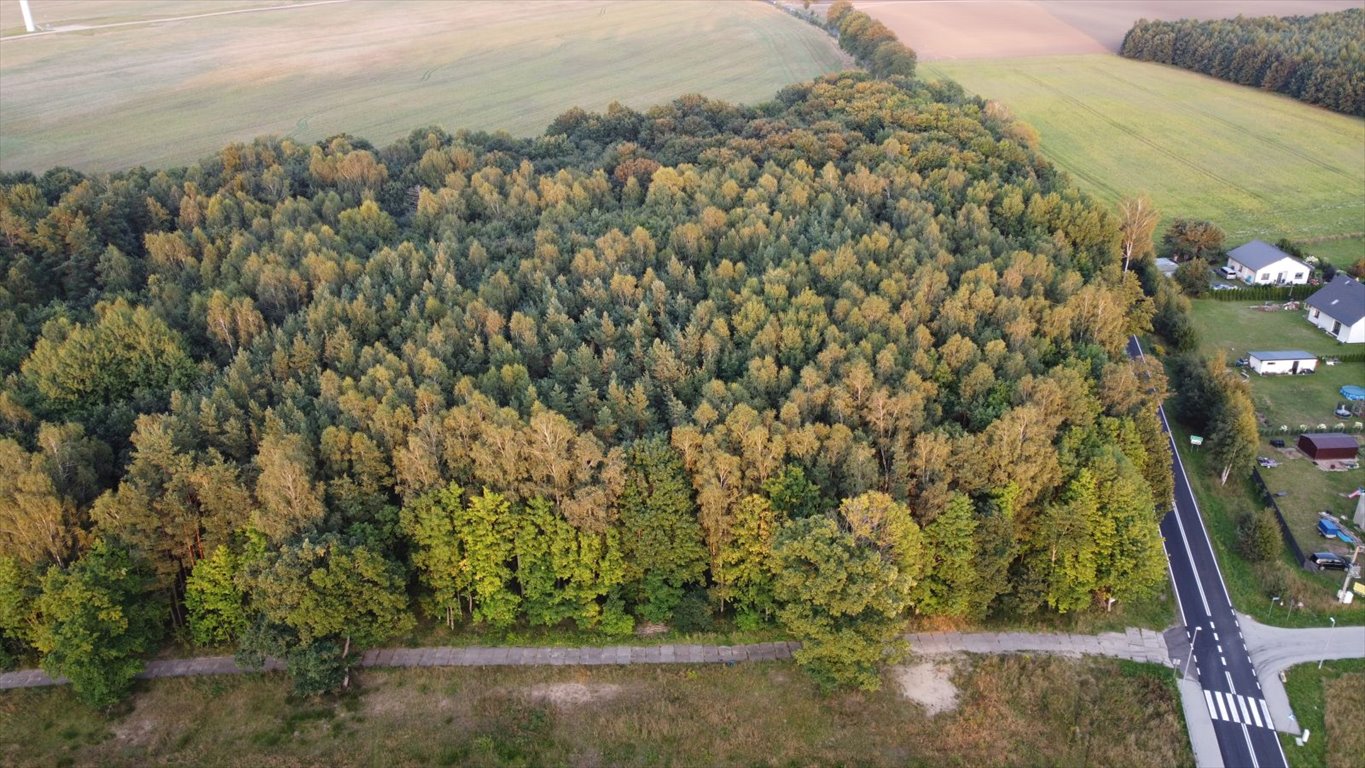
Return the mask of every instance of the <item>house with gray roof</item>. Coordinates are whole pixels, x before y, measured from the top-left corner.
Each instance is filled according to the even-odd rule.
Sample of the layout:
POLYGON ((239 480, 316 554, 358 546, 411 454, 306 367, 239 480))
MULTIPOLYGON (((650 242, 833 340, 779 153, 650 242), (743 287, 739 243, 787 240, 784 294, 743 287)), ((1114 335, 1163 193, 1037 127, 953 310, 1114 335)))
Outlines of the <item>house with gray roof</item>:
POLYGON ((1306 284, 1312 271, 1307 265, 1275 247, 1260 240, 1254 240, 1228 252, 1227 268, 1233 272, 1235 278, 1249 284, 1266 285, 1287 285, 1306 284))
POLYGON ((1309 297, 1306 301, 1309 321, 1343 343, 1365 343, 1365 283, 1339 272, 1332 281, 1309 297))

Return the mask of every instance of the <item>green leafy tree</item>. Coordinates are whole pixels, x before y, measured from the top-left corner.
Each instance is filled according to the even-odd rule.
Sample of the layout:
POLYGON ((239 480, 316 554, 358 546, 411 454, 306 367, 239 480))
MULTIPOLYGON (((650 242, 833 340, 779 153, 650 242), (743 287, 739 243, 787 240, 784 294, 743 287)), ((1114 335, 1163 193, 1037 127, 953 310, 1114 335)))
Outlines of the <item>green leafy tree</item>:
POLYGON ((448 627, 453 628, 461 615, 460 601, 470 594, 472 582, 459 535, 463 490, 454 483, 423 495, 400 511, 400 526, 412 545, 411 560, 421 582, 431 593, 432 614, 442 616, 448 627))
POLYGON ((162 611, 146 594, 153 581, 147 568, 122 547, 100 540, 67 570, 51 567, 44 577, 41 597, 37 599, 36 610, 41 619, 34 632, 34 646, 43 654, 42 667, 52 676, 67 676, 77 697, 92 706, 107 707, 121 699, 130 689, 136 676, 143 668, 142 655, 154 649, 161 630, 159 619, 162 611))
POLYGON ((122 298, 96 306, 97 321, 91 325, 73 324, 59 319, 49 324, 22 369, 25 376, 58 412, 75 413, 126 401, 139 411, 163 407, 170 390, 186 385, 196 373, 180 335, 148 308, 131 305, 122 298))
POLYGON ((1257 512, 1247 514, 1242 517, 1238 529, 1238 538, 1241 551, 1246 558, 1254 562, 1263 562, 1275 558, 1280 550, 1280 531, 1272 510, 1265 508, 1257 512))
POLYGON ((1030 546, 1023 560, 1025 573, 1023 593, 1028 597, 1034 597, 1060 613, 1082 610, 1090 605, 1096 584, 1097 554, 1096 529, 1099 524, 1099 502, 1094 472, 1082 468, 1069 483, 1060 501, 1047 505, 1034 522, 1029 541, 1030 546))
POLYGON ((1213 419, 1210 452, 1217 466, 1221 466, 1220 483, 1225 485, 1232 471, 1244 472, 1250 469, 1255 459, 1259 438, 1255 412, 1249 395, 1242 386, 1225 373, 1222 377, 1222 398, 1213 419))
POLYGON ((916 586, 914 604, 917 613, 932 616, 966 617, 971 613, 974 593, 977 589, 976 552, 977 546, 976 539, 978 524, 970 499, 962 495, 953 495, 945 509, 923 528, 924 548, 926 566, 924 575, 916 586))
POLYGON ((203 646, 226 644, 234 641, 243 635, 249 623, 247 615, 246 596, 239 582, 239 576, 242 569, 240 558, 227 547, 220 544, 210 556, 198 561, 186 581, 185 590, 185 604, 189 629, 196 644, 203 646))
POLYGON ((906 650, 903 638, 906 609, 911 605, 922 562, 922 537, 907 508, 881 493, 872 492, 844 501, 836 515, 800 519, 785 526, 774 547, 777 560, 775 587, 780 624, 803 643, 795 658, 826 689, 849 684, 870 691, 880 687, 880 664, 897 661, 906 650))
POLYGON ((18 656, 31 648, 35 625, 34 603, 39 593, 39 581, 34 571, 12 557, 0 555, 0 669, 9 668, 18 656))
POLYGON ((791 518, 796 519, 822 514, 834 506, 823 497, 818 486, 808 480, 800 466, 788 465, 763 483, 763 490, 775 512, 791 518))
POLYGON ((508 627, 515 621, 521 599, 512 587, 512 559, 514 546, 513 519, 510 502, 500 494, 484 489, 482 494, 471 499, 460 517, 458 531, 469 573, 473 617, 475 621, 485 622, 495 627, 508 627))
POLYGON ((689 483, 678 455, 663 439, 655 438, 638 442, 629 450, 629 468, 626 483, 618 502, 620 516, 625 573, 624 588, 638 616, 647 621, 667 621, 688 585, 699 583, 704 573, 708 559, 689 483))
MULTIPOLYGON (((244 660, 258 662, 262 656, 283 653, 291 666, 306 659, 329 658, 348 670, 356 654, 412 627, 405 588, 405 574, 397 564, 362 546, 350 546, 333 533, 314 540, 305 538, 265 557, 248 572, 244 580, 250 597, 250 608, 256 616, 256 624, 243 641, 244 660)), ((339 681, 342 688, 349 684, 348 674, 339 681)))
POLYGON ((716 586, 714 592, 719 596, 722 605, 729 601, 734 607, 741 626, 753 627, 770 619, 776 606, 773 590, 774 542, 785 517, 776 512, 768 500, 759 495, 750 495, 741 500, 734 511, 729 540, 722 550, 712 576, 716 586))

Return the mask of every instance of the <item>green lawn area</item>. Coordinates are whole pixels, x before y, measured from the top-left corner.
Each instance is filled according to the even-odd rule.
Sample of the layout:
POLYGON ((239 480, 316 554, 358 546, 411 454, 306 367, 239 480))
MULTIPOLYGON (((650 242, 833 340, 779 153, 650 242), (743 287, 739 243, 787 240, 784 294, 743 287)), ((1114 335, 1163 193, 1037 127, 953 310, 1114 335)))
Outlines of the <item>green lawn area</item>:
MULTIPOLYGON (((1286 460, 1266 443, 1262 445, 1263 454, 1281 458, 1280 466, 1259 470, 1271 493, 1284 492, 1285 496, 1277 497, 1276 501, 1305 555, 1317 551, 1333 551, 1350 558, 1350 547, 1338 540, 1326 540, 1315 530, 1320 511, 1328 511, 1338 516, 1345 516, 1349 523, 1355 508, 1355 501, 1344 497, 1358 487, 1365 486, 1365 469, 1342 472, 1324 472, 1305 458, 1286 460)), ((1340 573, 1335 582, 1340 584, 1340 573)))
POLYGON ((1305 244, 1303 247, 1307 253, 1331 263, 1340 269, 1347 269, 1360 260, 1365 258, 1365 238, 1355 237, 1330 240, 1317 243, 1305 244))
POLYGON ((280 675, 166 679, 142 684, 126 707, 108 716, 80 706, 64 688, 0 693, 0 764, 92 766, 194 765, 349 766, 683 766, 726 765, 991 766, 1024 765, 1187 766, 1193 763, 1169 669, 1112 660, 1010 657, 960 657, 945 671, 958 689, 958 710, 929 717, 919 704, 903 699, 892 671, 879 691, 821 694, 809 677, 791 663, 686 666, 466 668, 367 671, 357 677, 358 691, 339 700, 294 700, 280 675))
POLYGON ((1362 233, 1365 223, 1365 121, 1301 103, 1290 98, 1224 82, 1179 68, 1098 55, 926 62, 920 67, 926 77, 950 77, 980 96, 1001 102, 1039 131, 1042 151, 1085 189, 1107 201, 1146 191, 1165 217, 1207 218, 1227 230, 1230 247, 1256 237, 1269 241, 1362 233))
MULTIPOLYGON (((274 133, 312 142, 344 131, 382 146, 421 127, 438 125, 450 130, 505 130, 517 136, 541 135, 552 119, 573 106, 602 111, 614 100, 640 110, 691 93, 742 103, 766 102, 783 86, 844 68, 848 59, 823 31, 762 2, 695 2, 413 2, 335 4, 7 40, 0 55, 0 171, 41 170, 60 164, 84 170, 111 170, 140 165, 157 168, 193 162, 231 143, 274 133)), ((84 21, 138 20, 185 7, 137 0, 69 12, 84 21)), ((18 5, 6 0, 5 26, 18 5)), ((49 12, 46 2, 33 4, 40 17, 49 12)))
MULTIPOLYGON (((1222 350, 1229 363, 1254 351, 1301 349, 1325 357, 1354 351, 1355 347, 1340 344, 1310 324, 1302 311, 1281 310, 1269 312, 1257 310, 1261 303, 1248 304, 1201 299, 1193 302, 1192 317, 1199 333, 1202 351, 1209 354, 1222 350)), ((1324 423, 1330 430, 1340 421, 1349 430, 1357 419, 1342 419, 1334 415, 1333 410, 1341 402, 1340 387, 1347 384, 1365 385, 1365 367, 1354 363, 1329 366, 1320 363, 1316 374, 1302 376, 1263 376, 1248 373, 1254 402, 1264 427, 1272 431, 1286 425, 1286 439, 1296 439, 1300 424, 1312 428, 1324 423)))
POLYGON ((1280 735, 1286 757, 1291 768, 1355 768, 1365 753, 1365 730, 1360 721, 1365 714, 1365 659, 1326 661, 1320 670, 1316 664, 1299 665, 1287 671, 1286 691, 1300 726, 1311 732, 1308 743, 1299 747, 1292 736, 1280 735))

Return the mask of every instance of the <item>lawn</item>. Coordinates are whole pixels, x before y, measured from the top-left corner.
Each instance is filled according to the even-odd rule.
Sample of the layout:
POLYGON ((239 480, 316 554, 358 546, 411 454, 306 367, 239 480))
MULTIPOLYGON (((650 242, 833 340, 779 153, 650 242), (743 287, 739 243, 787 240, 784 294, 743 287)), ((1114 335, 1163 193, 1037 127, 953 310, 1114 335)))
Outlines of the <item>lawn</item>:
MULTIPOLYGON (((1303 311, 1259 311, 1260 303, 1249 304, 1201 299, 1193 302, 1192 317, 1199 334, 1202 351, 1207 354, 1222 351, 1229 363, 1254 351, 1301 349, 1325 357, 1355 351, 1355 347, 1340 344, 1307 322, 1303 311)), ((1357 419, 1341 419, 1332 412, 1342 401, 1340 387, 1346 384, 1365 385, 1365 367, 1353 363, 1327 366, 1320 363, 1316 374, 1295 376, 1263 376, 1248 373, 1254 403, 1265 429, 1278 431, 1281 426, 1288 427, 1285 439, 1296 439, 1300 424, 1313 428, 1320 424, 1332 429, 1340 421, 1349 429, 1357 419)))
POLYGON ((1340 269, 1346 269, 1365 258, 1365 238, 1357 237, 1353 238, 1341 238, 1303 245, 1304 250, 1309 254, 1325 260, 1340 269))
MULTIPOLYGON (((766 101, 783 86, 843 68, 847 59, 824 32, 766 4, 715 2, 545 2, 418 2, 342 3, 6 40, 0 48, 0 170, 41 170, 60 164, 87 170, 110 170, 133 166, 164 167, 192 162, 230 143, 273 133, 311 142, 344 131, 382 146, 421 127, 503 130, 522 137, 541 134, 552 119, 573 106, 602 111, 614 100, 641 109, 691 93, 745 103, 766 101)), ((139 20, 180 9, 215 10, 218 6, 188 3, 154 5, 141 0, 129 3, 99 3, 81 21, 139 20)), ((13 2, 5 2, 4 27, 12 26, 13 2)))
POLYGON ((383 765, 555 766, 832 765, 897 766, 1036 765, 1176 766, 1193 764, 1169 670, 1119 661, 1013 657, 971 657, 957 660, 953 680, 959 690, 958 711, 928 717, 919 705, 903 699, 890 675, 880 692, 821 695, 807 676, 790 663, 693 666, 620 667, 462 668, 368 671, 359 677, 359 693, 336 701, 294 701, 287 695, 287 682, 278 675, 169 679, 143 685, 123 711, 108 717, 79 706, 64 688, 0 693, 0 763, 15 765, 383 765))
POLYGON ((1311 732, 1308 743, 1302 746, 1295 744, 1294 737, 1282 734, 1281 738, 1290 768, 1355 768, 1365 750, 1365 728, 1361 727, 1360 719, 1365 711, 1365 659, 1326 661, 1320 670, 1316 664, 1301 665, 1287 671, 1286 690, 1300 726, 1311 732))
MULTIPOLYGON (((1342 542, 1323 538, 1316 529, 1320 511, 1329 511, 1335 515, 1346 516, 1350 530, 1355 531, 1349 522, 1355 508, 1355 501, 1344 497, 1358 487, 1365 486, 1365 469, 1342 472, 1323 472, 1305 458, 1286 460, 1281 459, 1280 466, 1259 470, 1271 493, 1280 492, 1285 494, 1276 501, 1305 555, 1318 551, 1334 551, 1350 560, 1351 548, 1342 542)), ((1281 456, 1264 443, 1262 449, 1266 455, 1281 456)), ((1338 572, 1333 581, 1339 585, 1342 576, 1338 572)))
POLYGON ((1173 217, 1210 219, 1227 231, 1230 247, 1252 239, 1301 239, 1361 233, 1365 224, 1365 120, 1334 113, 1282 96, 1224 82, 1180 69, 1100 54, 1095 55, 927 62, 920 67, 925 76, 954 78, 971 92, 1005 104, 1039 131, 1043 153, 1074 177, 1079 186, 1107 201, 1146 191, 1168 222, 1173 217))

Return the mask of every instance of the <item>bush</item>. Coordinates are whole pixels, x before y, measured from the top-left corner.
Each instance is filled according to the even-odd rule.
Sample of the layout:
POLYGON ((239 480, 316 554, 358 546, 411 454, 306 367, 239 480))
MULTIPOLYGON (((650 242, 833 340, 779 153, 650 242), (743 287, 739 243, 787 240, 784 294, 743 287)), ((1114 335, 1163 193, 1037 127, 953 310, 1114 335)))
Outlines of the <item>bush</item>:
POLYGON ((708 632, 713 628, 713 618, 710 606, 704 593, 690 592, 681 599, 674 611, 671 624, 672 628, 680 632, 689 633, 708 632))
POLYGON ((1209 278, 1210 266, 1205 260, 1195 258, 1179 265, 1175 273, 1174 278, 1186 294, 1192 297, 1198 297, 1202 295, 1208 290, 1210 282, 1209 278))
POLYGON ((1244 515, 1238 526, 1238 541, 1242 554, 1249 560, 1256 562, 1264 562, 1272 559, 1278 554, 1280 538, 1279 527, 1272 510, 1265 508, 1258 512, 1244 515))

